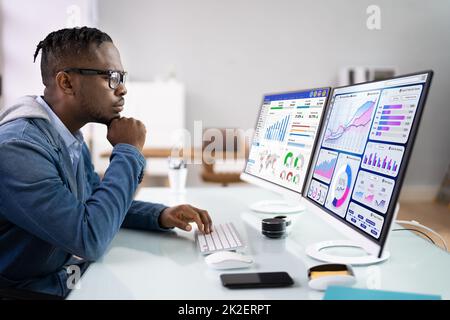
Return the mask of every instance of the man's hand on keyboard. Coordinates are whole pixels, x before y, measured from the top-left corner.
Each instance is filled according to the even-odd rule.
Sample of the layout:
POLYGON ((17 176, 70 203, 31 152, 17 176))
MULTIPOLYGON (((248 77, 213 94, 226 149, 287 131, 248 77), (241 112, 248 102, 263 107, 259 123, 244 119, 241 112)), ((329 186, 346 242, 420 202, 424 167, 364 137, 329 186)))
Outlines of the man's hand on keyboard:
POLYGON ((203 233, 210 233, 212 228, 212 221, 207 211, 194 207, 190 205, 185 204, 167 208, 162 212, 159 218, 159 222, 161 227, 166 228, 177 227, 183 230, 187 231, 191 231, 192 229, 190 222, 194 222, 198 225, 198 230, 203 233))

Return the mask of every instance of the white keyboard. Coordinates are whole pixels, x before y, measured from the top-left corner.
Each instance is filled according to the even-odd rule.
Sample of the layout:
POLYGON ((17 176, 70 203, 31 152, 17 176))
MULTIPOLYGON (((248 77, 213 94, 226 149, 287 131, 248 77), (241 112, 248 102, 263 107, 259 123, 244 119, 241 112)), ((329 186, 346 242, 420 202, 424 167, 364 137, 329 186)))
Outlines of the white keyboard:
POLYGON ((229 250, 233 250, 244 247, 242 240, 235 227, 231 222, 220 224, 213 226, 211 234, 201 234, 197 229, 196 234, 196 241, 202 254, 207 254, 212 253, 218 251, 229 250))

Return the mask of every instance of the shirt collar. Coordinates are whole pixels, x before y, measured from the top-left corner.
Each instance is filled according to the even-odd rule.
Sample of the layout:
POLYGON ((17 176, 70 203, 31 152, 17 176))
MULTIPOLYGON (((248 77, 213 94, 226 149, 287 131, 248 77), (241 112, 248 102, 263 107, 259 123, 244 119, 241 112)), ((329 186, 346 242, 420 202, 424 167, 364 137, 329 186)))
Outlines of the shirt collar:
POLYGON ((51 108, 41 96, 37 96, 36 100, 40 105, 44 107, 48 114, 49 114, 50 120, 53 125, 62 138, 67 148, 69 148, 73 145, 77 143, 83 143, 83 136, 80 130, 77 131, 73 134, 71 133, 51 108))

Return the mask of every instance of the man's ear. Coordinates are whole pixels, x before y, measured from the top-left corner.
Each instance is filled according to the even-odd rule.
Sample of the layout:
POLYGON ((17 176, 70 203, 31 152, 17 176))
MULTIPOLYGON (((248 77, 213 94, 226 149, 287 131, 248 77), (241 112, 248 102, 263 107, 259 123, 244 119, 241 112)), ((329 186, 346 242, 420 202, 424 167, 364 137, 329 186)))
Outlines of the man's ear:
POLYGON ((70 95, 74 95, 73 84, 73 80, 69 73, 62 71, 61 71, 57 73, 56 78, 56 86, 65 94, 70 95))

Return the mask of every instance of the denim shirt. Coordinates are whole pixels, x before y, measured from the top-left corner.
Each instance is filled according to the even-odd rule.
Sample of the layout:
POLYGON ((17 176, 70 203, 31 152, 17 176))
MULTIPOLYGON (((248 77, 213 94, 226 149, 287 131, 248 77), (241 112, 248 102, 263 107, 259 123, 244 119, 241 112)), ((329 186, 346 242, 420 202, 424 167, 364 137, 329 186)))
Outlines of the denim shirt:
POLYGON ((51 123, 57 132, 61 137, 69 153, 71 159, 74 172, 76 173, 78 165, 79 160, 82 152, 82 148, 84 140, 81 131, 79 130, 72 134, 47 103, 41 96, 37 96, 36 100, 45 110, 48 114, 51 123))
POLYGON ((109 166, 102 181, 95 172, 87 146, 83 144, 77 172, 74 173, 70 156, 64 142, 49 120, 47 113, 36 101, 36 96, 22 98, 21 102, 0 111, 0 288, 17 288, 64 296, 69 292, 67 266, 77 261, 81 268, 85 268, 87 262, 96 260, 104 254, 112 240, 121 227, 163 231, 167 230, 159 226, 158 220, 161 213, 167 207, 161 204, 133 201, 134 194, 142 177, 145 164, 145 159, 135 147, 127 144, 117 144, 113 149, 109 166), (75 255, 81 259, 74 259, 75 255))

